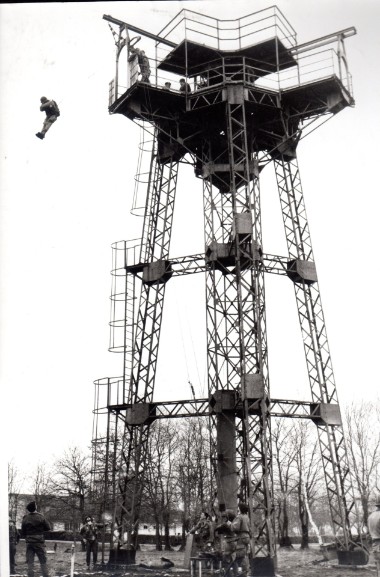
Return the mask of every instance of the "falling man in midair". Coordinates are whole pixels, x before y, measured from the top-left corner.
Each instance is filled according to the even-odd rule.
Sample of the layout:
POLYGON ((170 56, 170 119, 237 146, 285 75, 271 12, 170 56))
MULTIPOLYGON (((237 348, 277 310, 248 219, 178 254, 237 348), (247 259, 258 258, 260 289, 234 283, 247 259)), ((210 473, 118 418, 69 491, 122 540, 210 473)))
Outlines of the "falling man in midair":
POLYGON ((44 139, 46 133, 54 122, 55 122, 60 115, 60 112, 57 103, 53 100, 49 100, 44 96, 40 98, 41 103, 40 110, 46 112, 46 118, 43 124, 43 128, 42 128, 41 132, 36 133, 36 136, 41 139, 44 139))

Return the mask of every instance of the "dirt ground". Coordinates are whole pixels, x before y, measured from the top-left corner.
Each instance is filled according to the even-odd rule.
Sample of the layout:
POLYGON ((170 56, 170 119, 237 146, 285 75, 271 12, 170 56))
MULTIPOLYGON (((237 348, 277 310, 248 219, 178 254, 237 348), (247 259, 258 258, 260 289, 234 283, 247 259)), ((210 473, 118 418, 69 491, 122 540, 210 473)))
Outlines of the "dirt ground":
MULTIPOLYGON (((368 565, 360 567, 339 567, 334 559, 328 562, 324 561, 317 545, 312 545, 309 551, 301 551, 297 545, 292 551, 278 549, 278 576, 284 577, 376 577, 376 568, 371 555, 368 565)), ((162 556, 169 559, 174 563, 174 567, 168 570, 145 569, 134 566, 127 570, 112 572, 100 569, 88 571, 86 566, 85 553, 81 551, 81 547, 77 543, 75 553, 74 576, 79 577, 85 576, 102 577, 186 577, 190 573, 184 566, 184 553, 176 551, 165 551, 159 552, 154 550, 153 546, 145 545, 136 555, 136 564, 143 563, 147 565, 160 565, 162 556)), ((71 542, 57 542, 57 548, 54 552, 54 542, 47 542, 48 560, 51 577, 59 577, 70 576, 71 558, 71 542)), ((25 544, 23 540, 17 545, 16 563, 17 575, 27 577, 27 566, 25 562, 25 544)), ((35 576, 40 577, 39 564, 36 558, 35 565, 35 576)), ((101 555, 98 556, 98 564, 101 559, 101 555)), ((203 573, 208 577, 211 573, 203 573)), ((105 557, 108 559, 108 552, 105 557)))

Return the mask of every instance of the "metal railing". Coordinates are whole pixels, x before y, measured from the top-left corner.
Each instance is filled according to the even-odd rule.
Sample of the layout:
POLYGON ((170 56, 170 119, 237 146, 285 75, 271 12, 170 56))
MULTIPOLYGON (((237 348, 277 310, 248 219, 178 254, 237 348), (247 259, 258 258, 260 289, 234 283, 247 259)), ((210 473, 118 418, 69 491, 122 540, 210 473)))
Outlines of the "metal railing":
MULTIPOLYGON (((296 32, 282 13, 276 6, 273 6, 237 19, 231 20, 221 20, 186 9, 177 14, 157 35, 176 44, 186 40, 208 45, 212 49, 228 51, 236 50, 260 43, 267 39, 277 37, 288 48, 294 47, 296 43, 296 32)), ((167 46, 158 44, 159 61, 169 51, 167 46)))
POLYGON ((303 53, 298 59, 298 65, 273 73, 260 77, 254 82, 255 86, 265 89, 274 90, 287 90, 302 86, 328 78, 333 77, 337 78, 352 97, 352 78, 346 66, 342 66, 342 59, 335 48, 326 48, 318 50, 314 49, 307 53, 303 53))
MULTIPOLYGON (((208 81, 204 87, 224 82, 242 81, 262 89, 277 91, 286 90, 335 76, 352 96, 352 83, 344 50, 344 39, 356 33, 353 27, 297 46, 296 32, 276 5, 265 9, 234 20, 221 20, 185 9, 175 16, 154 38, 148 36, 142 40, 141 46, 149 60, 151 70, 149 85, 163 89, 166 82, 170 82, 172 91, 179 93, 179 79, 184 76, 191 86, 193 91, 202 88, 200 79, 208 81), (232 54, 238 50, 261 44, 269 40, 276 40, 275 53, 270 56, 266 65, 264 58, 260 65, 247 57, 232 54), (194 42, 207 48, 215 50, 215 58, 196 67, 193 62, 188 69, 188 42, 194 42), (170 66, 172 71, 161 70, 160 65, 179 44, 184 44, 183 61, 178 61, 178 54, 170 66), (219 51, 231 51, 230 57, 219 55, 219 51), (289 59, 288 63, 284 62, 284 49, 288 51, 289 59), (281 46, 281 63, 279 52, 281 46)), ((140 76, 137 58, 128 58, 118 76, 118 87, 114 80, 110 84, 110 106, 130 88, 138 82, 140 76)))
MULTIPOLYGON (((272 72, 263 68, 258 68, 256 63, 249 58, 240 56, 218 59, 199 66, 192 77, 186 79, 190 85, 192 92, 207 89, 226 82, 238 82, 272 92, 278 92, 292 89, 333 77, 337 78, 352 97, 353 93, 352 78, 346 66, 342 66, 342 59, 334 48, 328 48, 321 50, 314 50, 309 53, 304 53, 298 59, 298 64, 277 72, 272 72)), ((171 91, 180 94, 179 85, 180 75, 176 76, 167 74, 155 74, 154 80, 149 85, 164 89, 166 82, 171 82, 171 91)), ((126 92, 127 87, 119 86, 116 94, 113 80, 110 84, 111 105, 126 92)))

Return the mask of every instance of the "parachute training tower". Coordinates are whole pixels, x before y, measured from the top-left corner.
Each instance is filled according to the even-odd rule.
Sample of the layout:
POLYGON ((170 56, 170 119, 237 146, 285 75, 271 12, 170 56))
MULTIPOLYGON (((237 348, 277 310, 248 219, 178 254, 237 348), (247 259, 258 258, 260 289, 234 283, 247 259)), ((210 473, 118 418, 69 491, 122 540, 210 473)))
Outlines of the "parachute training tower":
POLYGON ((276 562, 272 476, 271 416, 311 419, 317 427, 332 525, 341 564, 366 563, 364 551, 354 543, 352 531, 355 521, 355 502, 349 470, 340 412, 297 159, 299 139, 354 102, 344 40, 357 32, 350 28, 298 45, 295 30, 276 6, 233 20, 220 20, 184 9, 156 35, 106 15, 116 43, 116 75, 110 84, 109 113, 120 114, 140 125, 152 141, 141 241, 120 241, 113 245, 110 350, 123 353, 123 376, 96 380, 93 445, 93 487, 103 486, 103 510, 113 512, 112 533, 120 535, 111 548, 109 563, 134 563, 144 474, 150 426, 156 419, 201 416, 208 416, 212 433, 211 463, 220 511, 237 508, 238 498, 249 504, 252 536, 251 574, 275 576, 276 562), (208 398, 160 402, 153 398, 166 284, 174 277, 200 273, 205 276, 208 380, 208 398), (312 398, 308 402, 270 398, 264 276, 268 273, 285 276, 293 282, 312 398), (205 253, 172 258, 170 246, 179 163, 188 162, 203 184, 205 253), (262 242, 260 174, 269 165, 274 167, 289 254, 282 256, 266 254, 262 242), (140 82, 137 56, 132 50, 142 37, 150 41, 155 53, 147 51, 151 68, 150 82, 140 82), (177 90, 181 76, 191 86, 191 93, 177 90), (168 80, 173 88, 163 89, 168 80), (127 56, 122 68, 121 55, 127 56))

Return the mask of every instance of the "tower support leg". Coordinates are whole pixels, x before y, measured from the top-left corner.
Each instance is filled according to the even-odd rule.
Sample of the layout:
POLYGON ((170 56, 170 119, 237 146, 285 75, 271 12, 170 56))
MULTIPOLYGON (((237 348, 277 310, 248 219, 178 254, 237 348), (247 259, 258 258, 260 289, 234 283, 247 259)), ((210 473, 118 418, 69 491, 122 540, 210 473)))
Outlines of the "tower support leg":
MULTIPOLYGON (((350 556, 354 545, 352 538, 351 526, 354 521, 355 501, 341 422, 336 389, 320 295, 316 276, 310 277, 293 279, 310 385, 312 397, 315 403, 338 412, 339 419, 327 417, 321 420, 316 420, 334 536, 339 551, 350 556)), ((290 261, 295 260, 314 266, 312 247, 298 166, 296 157, 290 161, 283 158, 274 161, 290 261)))

